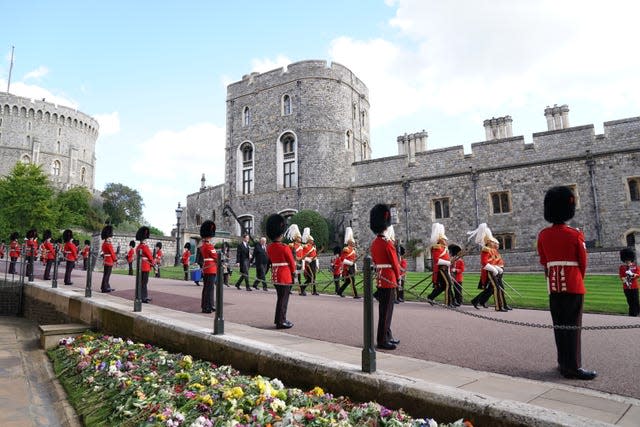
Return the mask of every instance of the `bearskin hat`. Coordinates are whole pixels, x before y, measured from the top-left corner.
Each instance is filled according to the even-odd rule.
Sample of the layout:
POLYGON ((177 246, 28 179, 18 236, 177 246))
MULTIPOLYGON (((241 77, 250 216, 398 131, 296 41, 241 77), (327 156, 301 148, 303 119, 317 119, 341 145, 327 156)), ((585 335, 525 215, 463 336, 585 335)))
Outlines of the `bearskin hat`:
POLYGON ((136 244, 135 240, 131 240, 129 243, 129 246, 133 248, 137 245, 136 244))
POLYGON ((565 186, 557 186, 549 189, 546 193, 544 199, 544 216, 545 220, 553 224, 562 224, 574 217, 575 213, 575 197, 571 189, 565 186))
POLYGON ((335 246, 333 249, 333 254, 335 255, 339 255, 341 253, 342 249, 341 250, 340 246, 335 246))
POLYGON ((634 262, 636 258, 635 250, 629 247, 625 247, 627 248, 623 248, 620 252, 620 258, 623 263, 629 262, 634 262))
POLYGON ((14 232, 10 234, 10 239, 11 241, 16 240, 19 238, 19 234, 18 232, 14 232))
POLYGON ((65 230, 64 230, 62 235, 63 239, 64 242, 66 243, 72 240, 73 236, 73 234, 72 230, 68 229, 67 229, 65 230))
POLYGON ((161 242, 157 242, 155 246, 160 249, 162 248, 162 244, 161 242))
POLYGON ((399 248, 399 252, 401 256, 404 256, 406 252, 405 248, 403 247, 405 246, 400 246, 399 248))
POLYGON ((101 238, 104 240, 113 236, 113 228, 111 225, 107 225, 102 229, 101 234, 101 238))
POLYGON ((455 244, 450 244, 448 247, 448 249, 449 253, 453 256, 457 256, 461 251, 462 250, 461 247, 455 244))
POLYGON ((90 243, 90 240, 85 240, 84 243, 86 245, 90 245, 91 241, 90 243))
POLYGON ((37 233, 36 229, 29 229, 26 234, 26 238, 31 239, 33 239, 37 237, 37 233))
POLYGON ((191 246, 190 242, 186 242, 188 243, 185 243, 184 248, 188 250, 191 250, 191 246))
POLYGON ((72 239, 74 240, 72 241, 75 246, 78 247, 79 247, 80 243, 80 241, 76 239, 72 239))
POLYGON ((266 233, 268 237, 271 241, 274 241, 285 233, 286 225, 286 221, 282 215, 278 214, 271 214, 267 219, 265 228, 266 233))
POLYGON ((145 226, 142 226, 137 230, 136 235, 136 240, 141 241, 148 239, 150 235, 150 231, 149 227, 145 226))
POLYGON ((43 240, 46 240, 51 238, 52 236, 51 230, 46 229, 48 230, 44 230, 43 235, 43 240))
POLYGON ((216 228, 214 221, 208 220, 207 220, 201 225, 200 230, 200 236, 204 238, 214 237, 215 236, 216 228))
POLYGON ((377 204, 371 209, 370 214, 370 228, 374 233, 379 234, 386 230, 391 224, 391 214, 389 206, 385 204, 377 204))

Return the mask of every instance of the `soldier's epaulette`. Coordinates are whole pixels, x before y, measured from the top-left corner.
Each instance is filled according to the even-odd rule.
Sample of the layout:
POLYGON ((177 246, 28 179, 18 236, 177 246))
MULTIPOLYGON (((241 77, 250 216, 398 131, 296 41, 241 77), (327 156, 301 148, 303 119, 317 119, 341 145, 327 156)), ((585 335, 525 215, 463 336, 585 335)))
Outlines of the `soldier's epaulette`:
POLYGON ((439 249, 443 247, 445 245, 439 244, 441 243, 436 243, 431 246, 432 249, 439 249))
POLYGON ((490 248, 487 246, 483 246, 481 250, 481 251, 486 252, 491 252, 491 248, 490 248))

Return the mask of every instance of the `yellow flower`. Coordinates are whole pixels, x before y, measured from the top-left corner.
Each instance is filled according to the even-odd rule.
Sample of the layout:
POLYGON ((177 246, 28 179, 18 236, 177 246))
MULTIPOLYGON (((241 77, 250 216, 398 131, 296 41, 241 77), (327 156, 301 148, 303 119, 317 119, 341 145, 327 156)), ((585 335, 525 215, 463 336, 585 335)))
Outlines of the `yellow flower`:
POLYGON ((323 396, 325 394, 322 388, 316 386, 312 391, 312 395, 313 394, 317 396, 323 396))
POLYGON ((199 391, 202 391, 206 389, 207 388, 203 385, 199 383, 193 383, 191 386, 199 391))
POLYGON ((213 401, 212 397, 208 394, 205 395, 200 397, 199 400, 203 403, 209 406, 211 406, 213 405, 213 401))
POLYGON ((217 384, 218 384, 218 380, 217 379, 212 377, 209 382, 210 385, 213 386, 217 384))
POLYGON ((223 393, 223 397, 226 399, 234 398, 235 399, 241 398, 244 394, 242 388, 238 387, 234 387, 232 388, 227 390, 223 393))

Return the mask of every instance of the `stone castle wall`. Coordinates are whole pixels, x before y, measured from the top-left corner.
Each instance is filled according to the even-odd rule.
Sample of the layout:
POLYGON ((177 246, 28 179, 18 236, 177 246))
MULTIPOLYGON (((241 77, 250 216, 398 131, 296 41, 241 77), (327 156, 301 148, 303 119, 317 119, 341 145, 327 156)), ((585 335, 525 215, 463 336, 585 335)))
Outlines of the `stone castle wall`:
POLYGON ((76 110, 47 102, 29 99, 6 93, 0 93, 0 156, 4 160, 0 164, 0 175, 7 175, 19 161, 42 165, 43 172, 48 175, 54 186, 61 189, 65 189, 76 186, 83 186, 93 191, 94 185, 95 161, 95 148, 99 126, 95 119, 76 110))

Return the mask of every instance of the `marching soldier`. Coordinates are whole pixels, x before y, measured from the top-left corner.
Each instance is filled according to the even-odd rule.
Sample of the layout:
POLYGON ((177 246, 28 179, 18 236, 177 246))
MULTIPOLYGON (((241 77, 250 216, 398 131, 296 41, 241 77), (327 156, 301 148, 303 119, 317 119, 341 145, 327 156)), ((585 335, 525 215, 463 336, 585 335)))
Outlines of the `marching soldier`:
POLYGON ((191 246, 190 242, 186 242, 184 246, 184 250, 181 258, 181 262, 183 266, 184 276, 184 280, 187 281, 189 280, 189 268, 191 253, 190 248, 191 250, 191 246))
POLYGON ((544 219, 553 224, 539 232, 537 246, 540 262, 544 267, 548 286, 550 310, 554 326, 573 326, 577 329, 554 329, 558 366, 561 373, 565 378, 592 380, 597 376, 597 372, 581 368, 581 332, 583 305, 585 291, 584 280, 587 264, 587 254, 583 232, 564 224, 575 215, 575 196, 569 187, 559 186, 548 190, 544 198, 544 219))
POLYGON ((629 307, 628 314, 630 316, 635 317, 640 314, 640 304, 638 290, 638 277, 640 277, 640 269, 635 262, 636 258, 635 251, 631 248, 627 247, 620 251, 620 258, 623 264, 619 268, 619 276, 622 282, 624 293, 629 307))
POLYGON ((285 234, 286 238, 292 242, 289 245, 291 249, 294 258, 296 262, 296 267, 295 274, 297 278, 298 285, 300 286, 300 295, 305 296, 306 294, 305 290, 306 286, 301 285, 302 266, 303 254, 303 247, 301 242, 302 236, 297 225, 298 224, 291 224, 287 230, 285 234))
POLYGON ((499 242, 494 238, 490 229, 484 222, 475 230, 468 233, 470 235, 469 240, 475 237, 475 242, 482 246, 480 256, 481 268, 480 287, 484 290, 472 300, 472 304, 477 310, 479 305, 485 306, 489 298, 493 295, 494 299, 495 309, 497 311, 505 312, 511 309, 506 303, 504 289, 502 281, 504 262, 498 250, 499 242))
POLYGON ((18 242, 19 232, 14 232, 10 235, 9 258, 10 256, 9 274, 16 274, 15 267, 17 261, 21 254, 21 247, 18 242))
POLYGON ((51 280, 50 274, 51 268, 55 260, 55 252, 53 244, 51 242, 52 234, 50 230, 45 230, 43 233, 43 245, 42 255, 45 261, 45 268, 43 278, 45 280, 51 280))
POLYGON ((141 258, 140 266, 141 272, 141 298, 143 303, 149 303, 153 300, 148 297, 148 288, 149 274, 155 261, 153 254, 146 242, 150 236, 150 231, 148 227, 142 225, 136 233, 136 239, 139 243, 135 250, 135 252, 140 254, 141 258))
POLYGON ((335 294, 339 294, 341 273, 342 271, 342 262, 341 249, 338 245, 333 248, 333 256, 331 259, 331 270, 333 275, 333 279, 335 290, 335 294))
POLYGON ((157 242, 155 246, 155 258, 154 262, 155 270, 155 276, 156 278, 160 278, 160 268, 162 264, 163 258, 162 244, 161 242, 157 242))
POLYGON ((401 272, 396 250, 392 240, 385 237, 385 232, 391 224, 391 215, 389 207, 384 204, 377 204, 370 210, 370 229, 376 234, 376 238, 372 242, 370 250, 373 264, 375 265, 377 281, 377 290, 379 305, 379 311, 377 331, 377 348, 389 350, 395 350, 400 341, 393 338, 391 327, 396 289, 401 272))
POLYGON ((454 300, 454 306, 458 306, 462 305, 463 297, 462 293, 463 287, 463 276, 465 268, 465 264, 462 258, 462 248, 454 244, 448 245, 449 252, 452 257, 451 262, 451 270, 453 282, 454 300))
POLYGON ((435 222, 432 226, 432 231, 430 239, 431 245, 431 253, 433 265, 432 279, 434 288, 427 298, 428 302, 433 305, 435 299, 440 293, 445 292, 444 301, 445 305, 449 306, 453 306, 453 296, 452 281, 449 270, 451 263, 447 243, 448 239, 445 234, 445 230, 443 225, 435 222))
POLYGON ((113 228, 111 225, 106 225, 101 232, 101 237, 104 241, 102 245, 102 250, 104 258, 103 264, 104 268, 101 286, 101 293, 108 293, 116 290, 111 287, 109 282, 113 267, 116 262, 116 254, 112 244, 113 228))
POLYGON ((75 265, 77 258, 77 248, 73 241, 73 235, 72 230, 66 229, 63 233, 64 248, 63 246, 64 259, 66 260, 66 266, 64 280, 64 285, 72 285, 71 278, 71 273, 75 265))
POLYGON ((267 247, 267 253, 270 263, 272 275, 272 281, 276 290, 277 296, 277 300, 274 321, 277 329, 288 329, 294 326, 287 319, 287 312, 290 289, 293 284, 294 274, 296 270, 296 263, 290 247, 282 243, 283 235, 285 231, 286 223, 285 219, 279 214, 271 214, 266 221, 266 234, 272 242, 267 247))
POLYGON ((217 271, 217 262, 218 256, 214 246, 210 240, 215 236, 216 226, 214 222, 210 220, 206 220, 200 227, 200 234, 203 239, 200 249, 203 260, 203 286, 201 300, 201 305, 202 313, 211 313, 215 311, 214 304, 214 293, 217 271))
POLYGON ((128 271, 128 275, 133 276, 133 265, 135 254, 135 249, 136 244, 134 240, 130 240, 129 245, 130 249, 128 250, 127 257, 127 261, 129 269, 128 271))
POLYGON ((38 251, 37 234, 36 229, 30 229, 26 235, 25 251, 26 271, 26 275, 29 281, 33 281, 33 274, 34 264, 37 258, 38 251))
POLYGON ((356 266, 357 254, 355 248, 355 241, 353 235, 352 227, 345 227, 345 237, 344 241, 346 246, 343 248, 342 255, 343 264, 342 273, 344 282, 338 293, 339 296, 344 297, 343 293, 350 284, 354 294, 353 298, 356 299, 362 298, 357 293, 355 282, 356 266))
POLYGON ((88 269, 88 265, 90 253, 90 240, 85 240, 84 243, 83 250, 82 248, 81 254, 83 261, 83 270, 87 270, 88 269))
MULTIPOLYGON (((305 280, 304 287, 305 289, 311 282, 313 291, 311 295, 319 295, 316 288, 317 258, 317 250, 315 245, 313 236, 310 235, 310 230, 307 226, 303 231, 302 242, 306 244, 303 247, 303 268, 305 280)), ((306 293, 302 294, 306 296, 306 293)))

